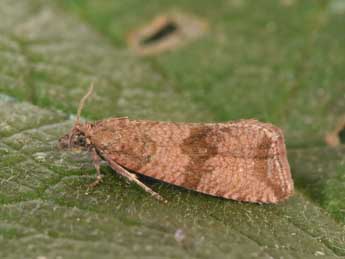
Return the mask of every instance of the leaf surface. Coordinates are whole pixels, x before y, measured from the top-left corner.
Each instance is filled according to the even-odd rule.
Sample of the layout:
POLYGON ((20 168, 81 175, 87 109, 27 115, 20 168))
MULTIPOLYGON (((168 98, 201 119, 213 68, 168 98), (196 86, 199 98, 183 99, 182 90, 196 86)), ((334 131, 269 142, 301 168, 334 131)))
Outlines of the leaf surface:
POLYGON ((344 45, 343 12, 338 1, 268 1, 257 3, 246 1, 198 1, 168 1, 156 4, 133 0, 122 2, 80 0, 48 2, 41 0, 16 1, 0 0, 0 8, 0 162, 0 254, 2 258, 36 258, 43 256, 50 258, 112 258, 116 255, 122 258, 144 257, 155 258, 304 258, 312 256, 345 257, 344 196, 344 148, 327 148, 323 140, 324 134, 334 128, 344 109, 344 45), (96 89, 83 111, 83 116, 90 119, 120 116, 180 121, 214 121, 254 117, 277 124, 283 128, 287 137, 289 157, 297 189, 294 197, 279 205, 262 205, 241 203, 211 197, 153 181, 147 183, 169 200, 169 204, 160 204, 134 185, 128 183, 104 165, 101 170, 105 175, 105 182, 95 190, 88 190, 86 185, 93 181, 95 173, 87 153, 61 152, 57 147, 57 140, 71 128, 79 100, 87 90, 90 81, 95 81, 96 89), (209 23, 209 30, 203 37, 180 48, 154 57, 141 58, 126 47, 126 33, 148 22, 155 16, 173 10, 200 17, 209 23))

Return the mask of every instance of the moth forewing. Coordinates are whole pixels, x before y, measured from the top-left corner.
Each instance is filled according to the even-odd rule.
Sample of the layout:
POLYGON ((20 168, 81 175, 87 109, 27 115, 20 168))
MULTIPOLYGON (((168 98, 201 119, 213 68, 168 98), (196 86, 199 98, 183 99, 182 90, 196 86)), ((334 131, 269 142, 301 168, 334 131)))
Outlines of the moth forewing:
POLYGON ((252 120, 243 120, 235 122, 207 124, 160 122, 153 121, 121 119, 112 118, 94 124, 90 133, 90 140, 99 154, 107 158, 108 162, 113 162, 138 173, 169 183, 207 194, 237 200, 252 202, 275 203, 288 198, 293 192, 293 184, 286 154, 284 139, 282 131, 273 125, 252 120))

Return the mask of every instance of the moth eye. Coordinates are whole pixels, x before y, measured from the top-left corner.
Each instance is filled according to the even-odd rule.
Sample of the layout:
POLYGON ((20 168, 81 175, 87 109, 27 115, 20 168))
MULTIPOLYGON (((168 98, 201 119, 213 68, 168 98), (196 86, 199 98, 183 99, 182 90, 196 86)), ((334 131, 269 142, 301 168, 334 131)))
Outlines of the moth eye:
POLYGON ((77 139, 77 144, 80 145, 85 145, 86 143, 85 138, 83 136, 79 136, 77 139))
POLYGON ((79 136, 75 136, 74 141, 74 145, 79 146, 84 146, 86 144, 85 139, 86 138, 80 135, 79 136))

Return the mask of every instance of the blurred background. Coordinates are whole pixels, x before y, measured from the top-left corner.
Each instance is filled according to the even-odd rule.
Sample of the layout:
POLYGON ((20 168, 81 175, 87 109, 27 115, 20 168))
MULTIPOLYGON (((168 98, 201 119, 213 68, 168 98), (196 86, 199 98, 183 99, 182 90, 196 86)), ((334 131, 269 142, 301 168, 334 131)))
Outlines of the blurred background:
POLYGON ((259 2, 242 0, 233 0, 212 2, 208 1, 127 1, 108 1, 69 0, 53 2, 46 6, 40 1, 14 3, 5 0, 1 9, 2 47, 5 51, 1 58, 2 70, 1 91, 41 106, 57 108, 74 114, 80 98, 85 92, 92 79, 96 82, 96 94, 85 109, 85 116, 93 119, 124 115, 133 117, 170 120, 221 121, 252 117, 278 124, 286 130, 289 145, 319 145, 323 143, 324 133, 332 128, 344 110, 344 36, 343 32, 345 5, 343 0, 319 1, 284 0, 259 2), (132 41, 144 41, 163 30, 163 36, 146 44, 142 42, 135 45, 132 41), (164 34, 164 26, 171 24, 176 27, 164 34), (143 49, 154 49, 141 56, 143 49), (156 22, 162 15, 166 22, 156 22))
POLYGON ((64 0, 58 1, 28 0, 22 1, 0 0, 0 204, 0 253, 6 258, 20 258, 20 251, 29 258, 93 258, 97 256, 111 259, 115 254, 125 258, 227 258, 269 257, 300 258, 312 255, 345 256, 344 222, 345 196, 344 124, 345 104, 345 0, 278 0, 156 1, 64 0), (86 157, 76 159, 76 155, 65 155, 52 148, 57 138, 69 129, 80 100, 93 80, 96 84, 94 93, 85 106, 82 116, 89 120, 120 116, 128 116, 133 119, 199 122, 214 122, 253 118, 276 124, 284 130, 293 175, 297 189, 295 197, 279 206, 261 206, 221 200, 155 182, 151 185, 171 201, 168 206, 159 205, 139 189, 127 183, 104 166, 107 182, 93 192, 85 194, 85 183, 92 181, 94 172, 86 157), (324 139, 330 135, 333 139, 330 146, 324 139))

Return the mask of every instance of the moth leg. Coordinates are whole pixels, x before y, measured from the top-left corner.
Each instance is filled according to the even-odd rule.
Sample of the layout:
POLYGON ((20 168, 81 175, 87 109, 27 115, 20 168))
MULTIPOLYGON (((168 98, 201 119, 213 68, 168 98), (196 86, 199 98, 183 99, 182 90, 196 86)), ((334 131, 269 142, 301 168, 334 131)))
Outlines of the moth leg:
POLYGON ((103 175, 101 174, 100 169, 100 165, 102 160, 99 156, 95 150, 96 149, 92 149, 91 153, 94 167, 95 167, 96 171, 96 180, 87 186, 91 187, 89 188, 93 188, 95 187, 100 183, 102 182, 103 175))
POLYGON ((151 195, 158 200, 162 201, 165 203, 168 201, 163 198, 163 197, 156 192, 155 192, 150 188, 139 180, 135 174, 131 173, 123 167, 117 163, 109 159, 105 156, 106 159, 111 168, 121 175, 125 177, 130 181, 135 183, 138 185, 151 195))

